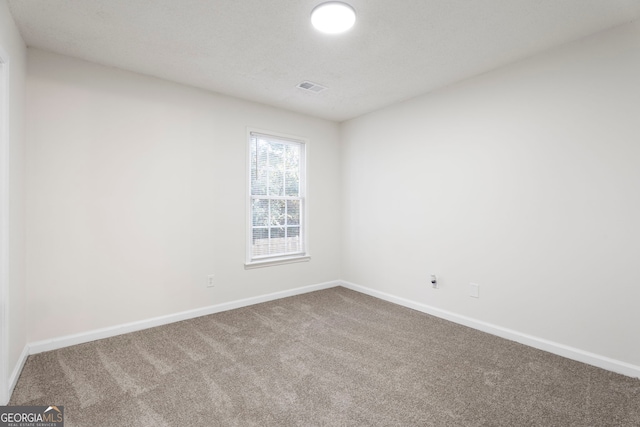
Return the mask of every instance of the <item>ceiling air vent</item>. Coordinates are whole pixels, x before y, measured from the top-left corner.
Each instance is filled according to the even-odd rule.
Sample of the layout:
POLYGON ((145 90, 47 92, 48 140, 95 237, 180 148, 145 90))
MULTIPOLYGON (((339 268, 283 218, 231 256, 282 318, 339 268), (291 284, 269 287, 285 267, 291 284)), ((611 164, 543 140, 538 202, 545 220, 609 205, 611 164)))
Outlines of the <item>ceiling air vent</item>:
POLYGON ((314 93, 319 93, 327 89, 327 88, 321 85, 308 81, 303 81, 303 82, 297 85, 297 87, 314 93))

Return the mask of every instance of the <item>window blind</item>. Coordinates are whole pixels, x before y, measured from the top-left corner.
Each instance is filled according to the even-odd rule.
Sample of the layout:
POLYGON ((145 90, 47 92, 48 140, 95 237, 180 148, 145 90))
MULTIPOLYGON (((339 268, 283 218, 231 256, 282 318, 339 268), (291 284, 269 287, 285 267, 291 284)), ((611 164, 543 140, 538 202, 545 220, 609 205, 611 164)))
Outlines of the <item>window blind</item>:
POLYGON ((253 132, 250 135, 250 201, 251 229, 250 254, 251 260, 257 260, 305 254, 304 205, 305 201, 304 188, 304 176, 305 146, 304 142, 253 132))

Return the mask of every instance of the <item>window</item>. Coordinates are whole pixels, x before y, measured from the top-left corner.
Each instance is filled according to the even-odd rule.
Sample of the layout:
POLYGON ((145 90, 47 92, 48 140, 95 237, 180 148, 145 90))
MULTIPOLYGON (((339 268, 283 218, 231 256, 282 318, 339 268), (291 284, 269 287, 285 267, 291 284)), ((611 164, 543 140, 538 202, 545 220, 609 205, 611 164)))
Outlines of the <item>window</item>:
POLYGON ((305 141, 298 139, 251 131, 249 135, 249 171, 248 232, 247 267, 269 265, 308 260, 306 241, 305 156, 305 141))

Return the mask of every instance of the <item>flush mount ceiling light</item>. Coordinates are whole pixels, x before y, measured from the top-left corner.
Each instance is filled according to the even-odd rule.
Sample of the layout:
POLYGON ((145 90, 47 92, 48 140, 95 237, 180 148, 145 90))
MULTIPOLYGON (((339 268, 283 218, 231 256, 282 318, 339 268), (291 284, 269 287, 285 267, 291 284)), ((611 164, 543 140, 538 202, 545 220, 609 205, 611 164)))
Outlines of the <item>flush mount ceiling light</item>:
POLYGON ((319 31, 330 34, 335 34, 344 32, 350 29, 355 23, 356 17, 354 9, 349 5, 345 3, 336 1, 321 3, 312 10, 311 19, 313 26, 319 31))

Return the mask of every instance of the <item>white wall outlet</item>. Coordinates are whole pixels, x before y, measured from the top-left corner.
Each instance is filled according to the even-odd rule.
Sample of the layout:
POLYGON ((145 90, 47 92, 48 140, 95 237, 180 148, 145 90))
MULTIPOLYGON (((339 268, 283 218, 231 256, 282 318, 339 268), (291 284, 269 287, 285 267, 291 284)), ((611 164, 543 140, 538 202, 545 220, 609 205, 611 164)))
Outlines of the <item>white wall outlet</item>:
POLYGON ((479 285, 475 283, 471 283, 470 282, 469 287, 470 296, 475 298, 479 298, 479 285))
POLYGON ((430 276, 430 280, 432 288, 436 289, 439 287, 437 279, 437 277, 435 274, 431 274, 430 276))
POLYGON ((207 287, 214 287, 215 285, 214 275, 212 274, 211 274, 207 276, 207 287))

